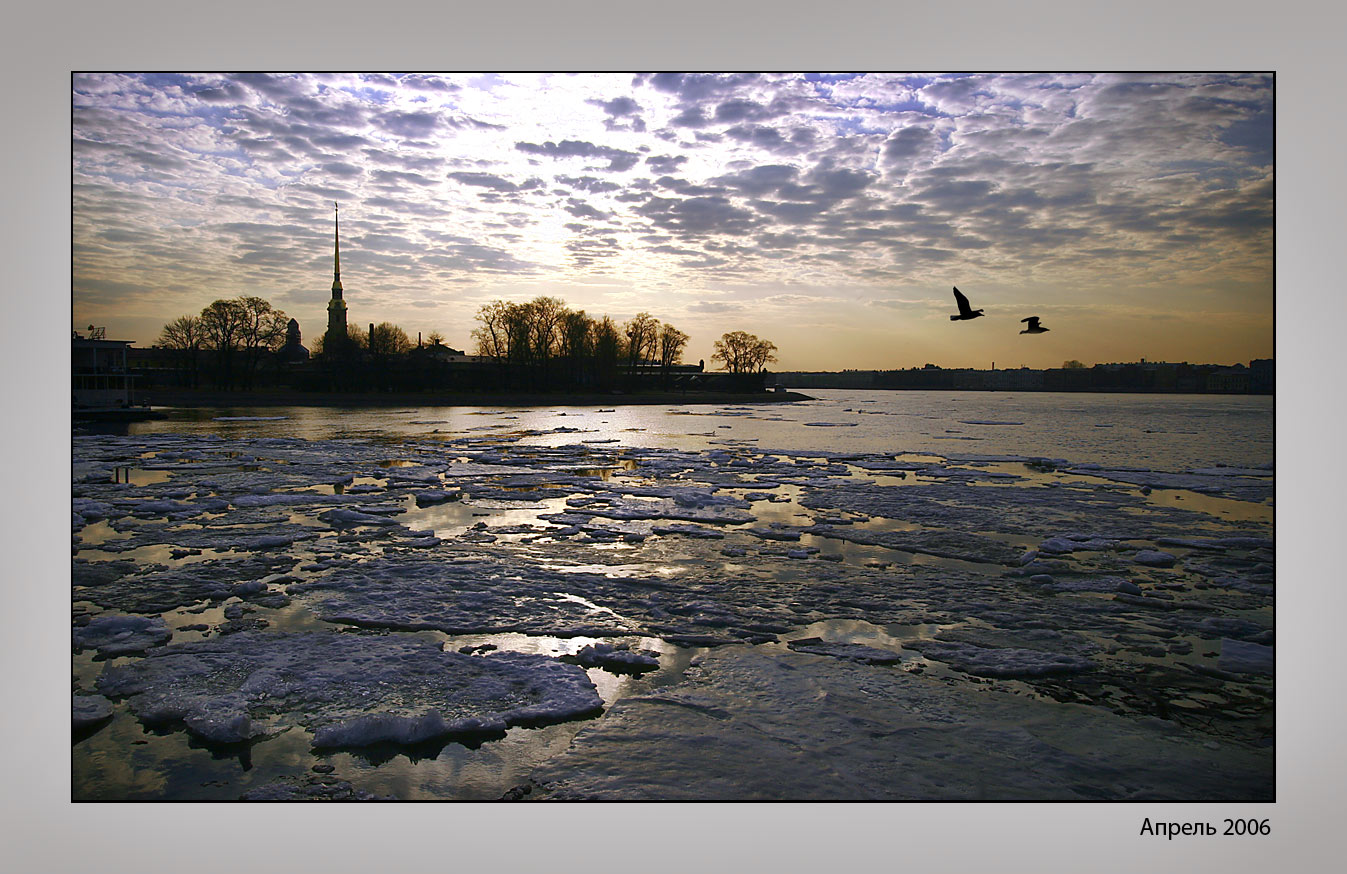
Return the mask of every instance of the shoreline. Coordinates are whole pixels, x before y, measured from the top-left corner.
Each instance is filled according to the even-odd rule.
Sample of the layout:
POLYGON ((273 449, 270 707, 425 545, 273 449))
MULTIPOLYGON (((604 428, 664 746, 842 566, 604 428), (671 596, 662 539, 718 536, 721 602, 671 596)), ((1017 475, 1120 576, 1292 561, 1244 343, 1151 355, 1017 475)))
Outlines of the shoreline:
POLYGON ((663 405, 770 404, 787 403, 815 399, 797 392, 643 392, 630 394, 566 393, 469 394, 463 393, 329 393, 245 391, 234 392, 179 390, 146 393, 152 409, 175 408, 217 408, 289 406, 304 407, 366 407, 389 406, 448 407, 501 407, 663 405))

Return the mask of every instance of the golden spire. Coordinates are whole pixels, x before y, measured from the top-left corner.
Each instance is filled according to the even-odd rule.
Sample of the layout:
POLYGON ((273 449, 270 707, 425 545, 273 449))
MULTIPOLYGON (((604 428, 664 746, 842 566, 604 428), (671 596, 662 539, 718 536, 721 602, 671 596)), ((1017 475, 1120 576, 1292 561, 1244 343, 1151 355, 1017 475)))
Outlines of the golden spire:
POLYGON ((338 204, 334 201, 334 280, 332 286, 333 298, 338 300, 341 296, 342 288, 340 278, 339 249, 339 227, 338 204))

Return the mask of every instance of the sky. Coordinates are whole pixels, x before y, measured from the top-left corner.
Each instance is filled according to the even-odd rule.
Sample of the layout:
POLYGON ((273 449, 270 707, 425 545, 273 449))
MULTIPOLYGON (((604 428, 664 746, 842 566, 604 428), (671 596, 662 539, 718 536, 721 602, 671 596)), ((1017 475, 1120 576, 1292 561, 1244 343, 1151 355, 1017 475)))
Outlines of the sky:
POLYGON ((1058 367, 1064 362, 1171 361, 1229 364, 1273 356, 1274 89, 1272 76, 1259 74, 363 74, 77 74, 72 76, 72 328, 105 327, 108 337, 152 345, 165 323, 223 298, 258 295, 299 320, 306 345, 323 333, 332 280, 333 202, 340 203, 342 281, 350 324, 393 322, 413 337, 437 330, 451 346, 471 351, 475 314, 483 304, 555 295, 572 308, 622 322, 643 311, 690 334, 685 360, 707 359, 722 333, 745 330, 777 345, 776 370, 890 369, 912 367, 1058 367), (955 285, 986 317, 953 323, 955 285), (1039 316, 1049 333, 1020 335, 1026 316, 1039 316))

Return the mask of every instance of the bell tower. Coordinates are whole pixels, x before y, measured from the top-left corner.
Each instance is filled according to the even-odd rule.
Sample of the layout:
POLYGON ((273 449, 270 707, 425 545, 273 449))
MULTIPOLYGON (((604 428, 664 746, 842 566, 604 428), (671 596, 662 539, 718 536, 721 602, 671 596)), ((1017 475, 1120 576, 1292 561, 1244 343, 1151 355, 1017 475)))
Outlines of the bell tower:
POLYGON ((340 278, 339 243, 339 227, 338 204, 334 201, 334 277, 331 288, 331 298, 328 304, 328 325, 324 348, 329 349, 338 344, 344 343, 347 337, 347 307, 342 297, 343 290, 340 278))

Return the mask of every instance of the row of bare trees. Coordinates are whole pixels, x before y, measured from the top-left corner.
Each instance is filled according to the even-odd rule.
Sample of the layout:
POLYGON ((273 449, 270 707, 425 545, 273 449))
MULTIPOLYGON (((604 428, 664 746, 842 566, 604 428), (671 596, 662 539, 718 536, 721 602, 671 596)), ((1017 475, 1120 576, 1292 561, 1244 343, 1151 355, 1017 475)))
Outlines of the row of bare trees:
POLYGON ((267 355, 284 346, 289 317, 260 297, 242 296, 234 299, 213 301, 196 316, 181 316, 163 326, 158 345, 178 352, 190 385, 198 387, 203 369, 203 353, 207 353, 215 383, 222 388, 251 388, 267 355))
POLYGON ((595 319, 583 310, 571 310, 559 298, 542 296, 521 304, 499 300, 481 307, 476 317, 480 326, 472 331, 476 353, 505 368, 513 366, 534 389, 556 385, 591 386, 603 389, 612 388, 623 368, 628 373, 658 364, 667 382, 672 367, 680 363, 689 335, 643 311, 620 326, 607 315, 595 319))

